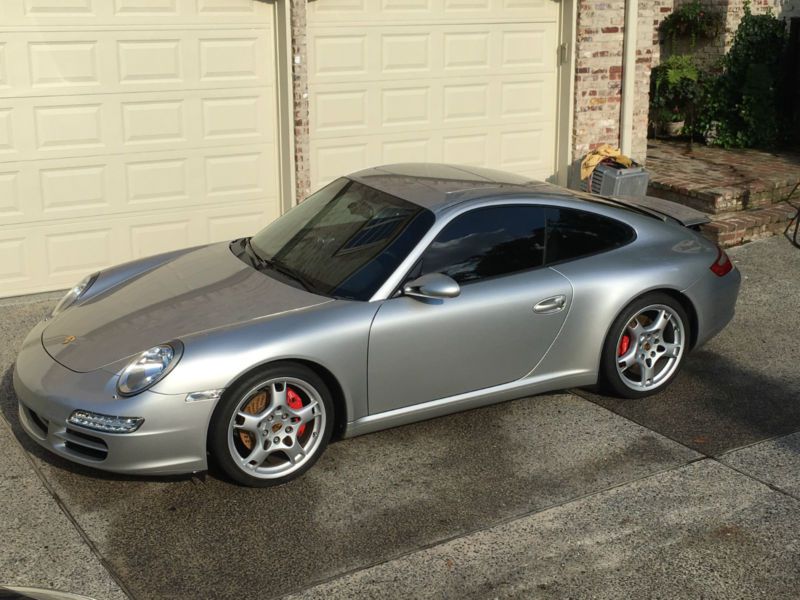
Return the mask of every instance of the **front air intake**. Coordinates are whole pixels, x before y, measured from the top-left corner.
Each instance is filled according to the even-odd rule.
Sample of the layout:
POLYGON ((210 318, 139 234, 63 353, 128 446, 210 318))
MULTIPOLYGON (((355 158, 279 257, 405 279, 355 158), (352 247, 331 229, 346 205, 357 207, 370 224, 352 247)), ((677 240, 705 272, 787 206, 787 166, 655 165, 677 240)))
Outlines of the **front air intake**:
POLYGON ((67 428, 63 433, 58 433, 57 436, 64 440, 65 448, 71 452, 83 458, 100 461, 105 460, 108 454, 108 447, 104 440, 95 436, 89 435, 71 428, 67 428))

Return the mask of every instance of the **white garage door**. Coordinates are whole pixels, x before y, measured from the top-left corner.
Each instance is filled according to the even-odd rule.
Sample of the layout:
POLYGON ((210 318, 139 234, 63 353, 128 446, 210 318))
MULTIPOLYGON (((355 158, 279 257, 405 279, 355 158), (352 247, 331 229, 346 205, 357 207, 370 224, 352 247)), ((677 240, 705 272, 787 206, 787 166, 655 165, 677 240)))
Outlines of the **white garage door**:
POLYGON ((246 234, 279 214, 277 154, 273 5, 259 0, 1 0, 0 5, 0 296, 64 288, 95 270, 136 257, 246 234))
POLYGON ((406 161, 439 161, 499 168, 543 179, 555 172, 557 87, 557 44, 559 28, 559 3, 553 0, 320 0, 309 3, 309 91, 311 171, 312 189, 339 175, 370 165, 406 161))

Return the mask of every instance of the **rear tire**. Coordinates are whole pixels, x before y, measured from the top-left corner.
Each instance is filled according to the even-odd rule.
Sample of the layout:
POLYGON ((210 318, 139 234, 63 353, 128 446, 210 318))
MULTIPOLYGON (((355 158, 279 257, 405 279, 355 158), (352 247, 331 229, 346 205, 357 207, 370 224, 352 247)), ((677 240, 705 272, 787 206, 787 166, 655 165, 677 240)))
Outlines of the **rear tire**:
POLYGON ((624 398, 643 398, 665 389, 673 380, 682 366, 691 341, 690 323, 685 311, 679 302, 667 294, 656 292, 640 297, 627 306, 612 324, 603 347, 599 376, 601 391, 624 398))
POLYGON ((209 430, 209 448, 214 459, 225 474, 239 484, 255 487, 267 487, 283 484, 303 474, 316 462, 327 446, 333 430, 334 418, 332 395, 322 379, 313 370, 290 361, 272 364, 245 378, 226 391, 213 413, 209 430))

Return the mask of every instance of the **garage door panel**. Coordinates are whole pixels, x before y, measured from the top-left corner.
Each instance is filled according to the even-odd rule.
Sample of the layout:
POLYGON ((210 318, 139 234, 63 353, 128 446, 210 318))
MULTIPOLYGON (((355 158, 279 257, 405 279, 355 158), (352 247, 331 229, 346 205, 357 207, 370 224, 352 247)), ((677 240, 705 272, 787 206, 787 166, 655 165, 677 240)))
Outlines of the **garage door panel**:
POLYGON ((206 236, 209 241, 218 241, 231 240, 241 236, 243 231, 247 234, 253 234, 276 217, 277 213, 269 212, 262 209, 256 211, 253 206, 248 213, 248 208, 243 208, 233 215, 228 213, 218 214, 209 214, 206 223, 206 236))
POLYGON ((190 178, 189 173, 198 171, 197 159, 184 156, 178 156, 173 158, 151 159, 127 162, 124 166, 124 196, 120 194, 118 204, 121 210, 125 207, 133 207, 165 203, 169 202, 171 206, 187 206, 198 202, 202 197, 202 188, 195 179, 190 178))
POLYGON ((0 170, 0 219, 18 218, 23 216, 22 207, 22 200, 20 192, 21 185, 20 181, 22 177, 20 171, 14 170, 0 170))
POLYGON ((47 168, 40 170, 40 187, 42 195, 42 213, 46 215, 73 214, 77 210, 95 211, 104 209, 108 207, 107 191, 110 186, 111 169, 104 163, 66 167, 47 168))
POLYGON ((6 57, 7 57, 7 42, 0 42, 0 90, 1 90, 9 85, 9 80, 8 71, 9 69, 6 57))
POLYGON ((466 83, 451 83, 443 85, 442 95, 443 99, 443 112, 442 121, 444 125, 460 124, 478 121, 486 122, 490 121, 489 106, 489 97, 490 83, 483 81, 466 83))
POLYGON ((14 139, 14 126, 13 122, 15 118, 14 110, 11 106, 4 107, 0 106, 0 159, 4 156, 12 156, 17 155, 19 151, 14 139))
POLYGON ((246 143, 275 145, 277 139, 275 129, 276 98, 273 86, 264 86, 257 88, 222 90, 192 90, 181 93, 175 92, 129 95, 114 94, 68 98, 58 97, 6 99, 0 101, 0 162, 68 157, 89 156, 183 148, 187 149, 246 143))
POLYGON ((543 76, 510 78, 500 82, 500 100, 498 109, 501 119, 505 122, 516 120, 527 122, 536 122, 544 120, 552 120, 555 109, 555 99, 552 92, 556 84, 556 78, 552 73, 543 76))
POLYGON ((481 167, 489 167, 489 156, 494 155, 491 146, 496 146, 490 133, 483 131, 478 131, 471 133, 448 133, 443 135, 442 146, 442 157, 441 162, 481 167))
POLYGON ((58 86, 71 86, 100 85, 100 76, 98 66, 98 41, 75 40, 77 41, 51 41, 33 42, 28 44, 31 84, 35 88, 58 86))
POLYGON ((22 237, 13 237, 6 239, 0 239, 0 289, 5 286, 19 285, 30 280, 30 272, 26 258, 26 240, 23 235, 22 237))
POLYGON ((311 160, 311 178, 317 189, 343 174, 372 166, 402 162, 443 162, 504 169, 537 179, 547 179, 552 171, 552 139, 555 134, 553 121, 545 121, 539 124, 531 123, 524 127, 518 125, 500 125, 488 128, 481 126, 452 129, 415 131, 374 136, 354 136, 346 138, 312 139, 310 144, 311 160))
POLYGON ((435 22, 442 20, 493 20, 553 18, 558 14, 558 3, 553 0, 324 0, 308 4, 308 18, 311 23, 333 23, 364 22, 373 23, 423 20, 435 22))
POLYGON ((388 164, 410 162, 430 162, 436 160, 433 158, 439 155, 439 151, 437 147, 436 140, 429 138, 386 140, 381 141, 381 148, 380 155, 383 163, 388 164))
POLYGON ((539 128, 533 128, 521 131, 505 131, 499 133, 499 164, 501 168, 540 179, 544 179, 548 176, 551 165, 551 160, 547 143, 555 133, 550 125, 539 128))
POLYGON ((259 0, 2 0, 0 10, 0 296, 65 288, 88 272, 148 254, 245 235, 279 215, 276 73, 274 52, 273 3, 259 0))
POLYGON ((0 23, 11 25, 61 26, 66 25, 124 25, 134 23, 172 24, 203 23, 241 23, 243 18, 253 22, 271 22, 272 2, 257 0, 4 0, 0 5, 0 23))
POLYGON ((553 73, 556 65, 557 26, 554 21, 533 24, 419 25, 402 27, 388 26, 378 28, 318 26, 314 28, 309 55, 309 82, 312 86, 318 83, 348 81, 362 81, 439 78, 443 76, 465 76, 535 73, 553 73))
POLYGON ((529 123, 552 119, 555 108, 555 100, 551 92, 556 82, 554 74, 535 74, 527 76, 443 78, 421 82, 377 82, 345 84, 318 84, 311 96, 310 124, 314 139, 344 138, 362 135, 380 136, 412 127, 433 131, 480 125, 497 126, 516 122, 529 123))
POLYGON ((343 173, 382 163, 423 160, 502 168, 545 180, 553 174, 555 163, 557 96, 557 46, 559 27, 559 3, 546 0, 329 0, 309 4, 309 110, 312 188, 318 188, 343 173))
POLYGON ((432 67, 432 57, 434 53, 434 43, 439 41, 438 36, 422 31, 411 31, 398 29, 394 32, 383 31, 379 36, 381 63, 381 72, 389 76, 403 76, 415 77, 430 71, 432 67))
POLYGON ((169 211, 159 216, 135 214, 121 216, 112 220, 101 218, 84 218, 58 223, 46 224, 33 230, 24 227, 0 229, 0 289, 5 293, 32 293, 68 287, 87 274, 134 258, 208 242, 222 241, 243 235, 251 235, 277 216, 277 206, 265 206, 263 202, 257 200, 237 203, 230 206, 199 208, 188 214, 184 211, 169 211))
POLYGON ((127 90, 140 89, 147 89, 148 86, 157 85, 162 89, 192 81, 196 82, 198 78, 198 70, 195 64, 190 64, 181 40, 166 36, 162 39, 140 39, 118 40, 116 44, 116 57, 117 72, 113 74, 106 79, 111 86, 116 81, 127 90))
POLYGON ((277 177, 277 157, 273 146, 245 145, 206 149, 145 153, 141 154, 23 162, 0 165, 0 216, 3 226, 42 224, 61 220, 101 216, 115 218, 120 215, 142 212, 156 216, 162 212, 182 208, 186 210, 242 201, 259 201, 274 215, 278 215, 278 199, 274 184, 277 177))
POLYGON ((338 86, 332 86, 334 88, 323 91, 319 89, 312 99, 314 104, 312 126, 317 132, 337 134, 343 132, 352 133, 368 130, 368 98, 375 95, 369 89, 334 89, 338 86))
POLYGON ((275 81, 274 53, 271 28, 265 26, 259 30, 247 29, 211 30, 205 29, 189 30, 130 28, 124 31, 52 31, 32 32, 13 30, 1 34, 7 41, 0 45, 0 96, 31 96, 131 92, 219 88, 234 85, 238 87, 258 87, 275 81))
POLYGON ((436 107, 438 103, 438 95, 436 90, 426 86, 404 86, 400 87, 394 86, 387 86, 380 90, 380 102, 379 125, 383 128, 402 128, 412 126, 430 126, 437 121, 436 107))
POLYGON ((547 23, 543 24, 508 26, 500 33, 501 43, 500 67, 506 72, 520 70, 527 72, 550 72, 556 67, 557 31, 556 23, 547 23))
POLYGON ((221 154, 205 157, 204 169, 206 174, 206 196, 217 200, 228 199, 233 200, 237 199, 262 197, 268 193, 270 181, 274 181, 275 174, 271 168, 277 161, 270 161, 264 153, 243 148, 241 151, 228 154, 221 154))

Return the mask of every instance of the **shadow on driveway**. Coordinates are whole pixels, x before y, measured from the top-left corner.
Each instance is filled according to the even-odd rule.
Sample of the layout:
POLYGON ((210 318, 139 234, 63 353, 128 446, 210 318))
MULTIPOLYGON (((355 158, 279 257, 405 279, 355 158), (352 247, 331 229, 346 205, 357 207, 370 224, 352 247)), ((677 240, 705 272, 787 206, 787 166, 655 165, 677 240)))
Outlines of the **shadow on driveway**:
POLYGON ((716 456, 729 450, 766 439, 800 430, 800 381, 791 382, 769 377, 767 373, 748 368, 722 354, 701 348, 689 354, 679 376, 666 391, 644 399, 630 400, 601 396, 586 390, 577 390, 578 394, 618 414, 707 455, 716 456))

